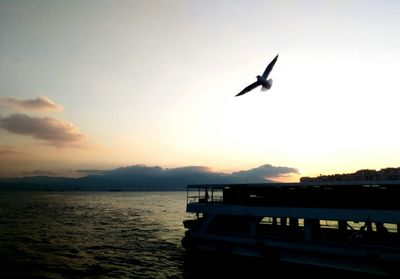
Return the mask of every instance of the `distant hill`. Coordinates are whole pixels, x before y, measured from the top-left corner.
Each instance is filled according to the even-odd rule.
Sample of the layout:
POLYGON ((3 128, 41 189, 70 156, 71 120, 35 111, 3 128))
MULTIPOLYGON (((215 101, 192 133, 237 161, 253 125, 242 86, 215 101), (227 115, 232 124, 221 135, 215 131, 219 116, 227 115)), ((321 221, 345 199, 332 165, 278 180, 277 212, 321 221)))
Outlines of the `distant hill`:
POLYGON ((37 190, 44 191, 48 190, 65 191, 81 190, 86 191, 106 191, 110 190, 135 191, 145 191, 152 190, 159 191, 184 190, 188 184, 211 184, 240 183, 258 183, 273 182, 267 178, 292 173, 298 173, 297 169, 286 167, 277 167, 266 164, 259 167, 244 171, 233 172, 229 174, 212 171, 206 167, 194 166, 167 169, 156 166, 151 167, 140 165, 125 167, 104 171, 92 170, 95 174, 88 175, 78 178, 73 178, 42 176, 26 177, 6 179, 0 179, 0 190, 11 191, 18 190, 33 191, 37 190))
POLYGON ((344 174, 322 175, 315 177, 303 177, 299 180, 302 182, 321 182, 344 181, 375 181, 396 180, 400 180, 400 168, 385 168, 380 170, 366 169, 359 170, 353 173, 344 174))

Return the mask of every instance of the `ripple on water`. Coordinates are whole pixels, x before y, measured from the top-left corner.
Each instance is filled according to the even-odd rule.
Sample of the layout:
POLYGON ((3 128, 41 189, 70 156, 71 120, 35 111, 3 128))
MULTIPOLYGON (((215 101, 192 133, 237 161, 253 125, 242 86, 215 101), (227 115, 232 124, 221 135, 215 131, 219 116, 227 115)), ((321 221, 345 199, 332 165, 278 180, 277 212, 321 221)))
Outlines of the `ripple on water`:
POLYGON ((50 278, 67 277, 105 277, 122 278, 126 277, 143 278, 168 278, 172 273, 175 278, 183 278, 182 263, 182 250, 180 246, 180 239, 183 234, 182 221, 184 217, 185 193, 176 192, 159 194, 130 192, 122 194, 102 193, 52 193, 27 192, 23 193, 0 193, 0 225, 0 273, 10 277, 46 277, 50 278), (172 207, 180 209, 167 213, 165 209, 165 203, 173 203, 172 207), (179 228, 170 229, 170 222, 179 224, 179 228))

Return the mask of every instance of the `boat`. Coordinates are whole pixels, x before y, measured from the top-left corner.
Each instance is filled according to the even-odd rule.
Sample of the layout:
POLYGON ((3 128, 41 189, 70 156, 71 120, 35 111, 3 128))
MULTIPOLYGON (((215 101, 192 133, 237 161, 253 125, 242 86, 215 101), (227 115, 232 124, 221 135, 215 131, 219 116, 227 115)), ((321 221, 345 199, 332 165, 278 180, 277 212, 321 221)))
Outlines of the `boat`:
POLYGON ((181 244, 188 253, 210 253, 223 256, 234 255, 265 260, 269 263, 284 263, 378 275, 400 275, 400 181, 344 181, 342 182, 309 182, 287 183, 239 184, 219 184, 187 185, 186 212, 192 213, 192 218, 182 221, 186 231, 181 244))

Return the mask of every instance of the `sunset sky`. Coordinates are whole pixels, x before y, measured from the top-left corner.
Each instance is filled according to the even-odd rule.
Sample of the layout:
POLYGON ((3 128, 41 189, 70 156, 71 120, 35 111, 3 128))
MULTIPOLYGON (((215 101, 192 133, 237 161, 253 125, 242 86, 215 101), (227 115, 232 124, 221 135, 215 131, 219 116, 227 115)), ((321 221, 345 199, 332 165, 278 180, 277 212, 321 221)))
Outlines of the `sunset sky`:
POLYGON ((105 169, 140 164, 170 168, 189 166, 203 166, 215 171, 227 173, 254 168, 265 164, 298 169, 299 173, 287 179, 295 181, 301 176, 351 172, 364 168, 376 169, 400 166, 400 82, 400 1, 106 1, 29 1, 0 0, 0 177, 42 174, 76 176, 78 170, 105 169), (272 89, 265 92, 256 89, 241 97, 233 97, 256 78, 279 52, 279 58, 270 76, 274 81, 272 89))

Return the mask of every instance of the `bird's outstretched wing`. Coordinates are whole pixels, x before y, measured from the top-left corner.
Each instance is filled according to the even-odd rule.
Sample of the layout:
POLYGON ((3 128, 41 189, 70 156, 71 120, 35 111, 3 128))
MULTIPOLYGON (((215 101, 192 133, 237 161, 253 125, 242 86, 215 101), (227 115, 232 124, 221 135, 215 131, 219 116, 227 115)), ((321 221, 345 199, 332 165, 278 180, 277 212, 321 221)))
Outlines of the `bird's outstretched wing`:
POLYGON ((269 64, 262 75, 263 78, 267 79, 267 78, 272 70, 278 58, 278 54, 269 64))
POLYGON ((234 96, 239 96, 244 94, 252 90, 258 86, 261 85, 258 81, 256 81, 245 88, 239 93, 236 95, 234 96))

